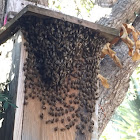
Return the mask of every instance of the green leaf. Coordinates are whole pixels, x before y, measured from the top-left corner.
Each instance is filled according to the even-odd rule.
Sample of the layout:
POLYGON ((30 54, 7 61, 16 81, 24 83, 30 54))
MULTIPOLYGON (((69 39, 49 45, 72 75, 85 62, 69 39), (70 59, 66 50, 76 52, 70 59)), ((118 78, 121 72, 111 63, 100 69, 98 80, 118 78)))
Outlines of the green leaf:
POLYGON ((7 110, 9 105, 8 102, 5 102, 3 106, 5 110, 7 110))
POLYGON ((4 100, 4 98, 0 98, 0 102, 3 102, 4 100))
POLYGON ((12 107, 17 108, 19 108, 14 104, 13 104, 10 102, 8 102, 12 107))
POLYGON ((55 7, 58 9, 61 10, 61 6, 59 5, 55 7))
POLYGON ((53 5, 55 5, 55 1, 53 1, 53 5))

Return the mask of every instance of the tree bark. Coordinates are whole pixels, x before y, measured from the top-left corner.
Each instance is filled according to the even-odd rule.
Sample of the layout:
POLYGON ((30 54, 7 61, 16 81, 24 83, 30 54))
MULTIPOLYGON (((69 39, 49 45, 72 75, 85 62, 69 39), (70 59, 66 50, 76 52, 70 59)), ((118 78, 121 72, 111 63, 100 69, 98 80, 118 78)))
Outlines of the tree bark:
POLYGON ((97 4, 102 7, 111 7, 115 4, 117 0, 95 0, 95 4, 97 4))
MULTIPOLYGON (((128 49, 126 45, 121 41, 119 41, 113 48, 117 54, 120 60, 123 65, 123 68, 121 69, 115 65, 115 63, 107 56, 101 61, 100 66, 100 73, 105 77, 108 79, 110 85, 110 89, 104 89, 101 84, 100 86, 100 90, 99 109, 99 123, 99 137, 109 121, 115 110, 122 102, 124 99, 129 86, 129 79, 131 75, 140 62, 140 61, 134 62, 132 61, 131 57, 128 56, 128 49)), ((140 30, 140 17, 136 17, 134 13, 138 13, 140 8, 140 1, 138 0, 119 0, 115 6, 113 7, 112 12, 109 18, 102 18, 98 23, 106 26, 118 28, 120 27, 122 23, 126 23, 126 21, 133 22, 135 18, 134 27, 138 30, 140 30)))
POLYGON ((99 24, 110 27, 118 28, 120 27, 122 23, 133 23, 133 22, 136 17, 136 15, 134 15, 140 13, 140 0, 118 0, 116 4, 113 6, 112 11, 112 12, 108 18, 104 17, 98 21, 98 25, 99 24))
POLYGON ((0 0, 0 27, 2 27, 4 18, 4 14, 5 6, 6 3, 5 0, 0 0))

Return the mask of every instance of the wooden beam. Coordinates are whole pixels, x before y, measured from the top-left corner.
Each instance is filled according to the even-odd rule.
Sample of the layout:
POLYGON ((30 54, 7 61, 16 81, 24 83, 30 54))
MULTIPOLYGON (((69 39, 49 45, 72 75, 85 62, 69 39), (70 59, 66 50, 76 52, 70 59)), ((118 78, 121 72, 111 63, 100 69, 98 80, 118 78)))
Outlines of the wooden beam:
POLYGON ((100 35, 106 38, 109 42, 114 39, 114 38, 119 36, 119 31, 113 28, 106 27, 101 25, 97 24, 84 20, 82 20, 78 18, 63 14, 63 13, 58 12, 47 9, 36 7, 38 6, 28 5, 20 12, 7 24, 1 28, 0 29, 0 44, 4 43, 6 40, 16 32, 18 28, 17 28, 20 23, 19 24, 19 19, 25 16, 29 16, 33 15, 38 17, 47 18, 45 17, 50 17, 66 21, 83 26, 90 28, 100 33, 100 35))
POLYGON ((110 28, 110 27, 103 26, 99 24, 94 23, 89 21, 83 20, 78 18, 63 14, 63 13, 58 12, 47 9, 37 7, 28 5, 28 7, 27 5, 29 11, 34 13, 31 14, 41 17, 39 16, 43 15, 41 16, 47 16, 52 17, 58 19, 59 19, 73 23, 87 27, 92 29, 101 33, 101 35, 102 35, 108 39, 111 40, 116 36, 119 36, 119 31, 114 28, 110 28), (105 36, 106 35, 108 36, 105 36))
POLYGON ((21 43, 21 53, 20 57, 19 72, 18 80, 17 93, 16 104, 18 107, 15 112, 15 118, 14 127, 13 136, 13 140, 21 140, 22 131, 23 119, 24 103, 24 81, 25 77, 23 71, 23 66, 25 61, 27 57, 27 52, 23 49, 25 49, 23 43, 24 45, 24 41, 22 33, 19 34, 21 35, 19 39, 21 43))

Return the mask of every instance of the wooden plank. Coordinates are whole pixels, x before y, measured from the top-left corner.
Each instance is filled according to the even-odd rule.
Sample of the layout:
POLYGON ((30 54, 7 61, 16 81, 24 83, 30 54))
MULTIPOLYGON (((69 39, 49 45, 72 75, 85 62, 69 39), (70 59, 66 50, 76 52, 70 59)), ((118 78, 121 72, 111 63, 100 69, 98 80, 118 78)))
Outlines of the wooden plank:
POLYGON ((22 11, 17 15, 8 23, 4 26, 0 28, 0 44, 4 43, 4 42, 10 38, 13 34, 17 32, 16 26, 17 28, 18 24, 19 26, 18 19, 22 18, 21 17, 24 13, 23 12, 27 13, 25 12, 27 12, 27 8, 25 8, 24 11, 22 11))
MULTIPOLYGON (((28 105, 24 107, 24 116, 23 125, 22 136, 22 140, 76 140, 76 131, 75 127, 73 127, 70 129, 63 132, 60 131, 54 132, 54 127, 63 128, 65 123, 63 124, 60 122, 53 124, 46 125, 45 122, 47 120, 52 119, 52 117, 48 114, 45 115, 45 119, 43 120, 40 119, 39 116, 42 112, 41 110, 40 101, 37 99, 31 100, 33 99, 28 99, 28 105)), ((69 112, 68 114, 63 116, 63 118, 65 118, 70 115, 69 112)), ((49 110, 49 105, 47 105, 47 109, 43 113, 47 110, 49 110)), ((71 93, 73 93, 72 89, 70 92, 71 93)), ((60 116, 59 120, 61 118, 60 116)))
POLYGON ((93 140, 98 140, 98 99, 95 104, 95 112, 93 114, 92 120, 94 121, 94 125, 93 132, 91 138, 93 140))
MULTIPOLYGON (((49 106, 47 103, 47 109, 43 111, 41 111, 41 106, 40 102, 38 98, 33 99, 28 99, 28 105, 25 106, 24 109, 23 125, 22 136, 22 140, 91 140, 92 137, 92 140, 97 140, 98 134, 98 101, 96 104, 96 110, 94 114, 92 119, 94 122, 95 123, 94 128, 94 133, 91 135, 90 133, 86 134, 86 139, 84 135, 79 134, 75 128, 76 127, 73 127, 68 130, 66 130, 63 132, 60 131, 54 132, 54 127, 62 128, 63 127, 67 124, 64 123, 63 125, 60 121, 54 124, 55 123, 51 124, 53 123, 46 125, 44 121, 49 120, 53 118, 47 113, 45 112, 49 110, 49 106), (39 116, 42 112, 45 114, 45 115, 42 121, 39 117, 39 116)), ((59 119, 64 118, 66 121, 67 116, 70 116, 70 113, 68 113, 61 117, 59 117, 59 119)), ((76 91, 72 89, 71 89, 69 94, 73 93, 76 91)), ((35 90, 37 90, 36 87, 35 90)), ((57 104, 58 106, 60 105, 58 104, 57 104)), ((39 75, 38 78, 39 80, 39 75)), ((75 107, 76 109, 76 106, 75 107)))
MULTIPOLYGON (((18 79, 19 73, 20 56, 21 47, 22 43, 20 42, 19 41, 20 35, 21 37, 21 33, 20 31, 16 33, 11 39, 11 44, 9 44, 13 46, 12 53, 11 51, 12 55, 12 63, 10 73, 10 88, 9 93, 12 98, 12 103, 15 104, 16 104, 17 94, 18 79)), ((6 117, 3 124, 4 132, 4 138, 3 136, 2 140, 13 140, 13 133, 15 117, 15 109, 13 107, 9 107, 7 111, 6 117)))
POLYGON ((48 16, 51 17, 58 19, 59 19, 81 25, 92 29, 99 32, 99 33, 110 41, 114 39, 114 38, 119 36, 119 31, 113 28, 106 27, 101 25, 97 24, 84 20, 79 19, 75 17, 70 16, 54 11, 48 9, 40 8, 36 6, 30 5, 29 5, 26 7, 13 18, 7 25, 2 27, 0 30, 0 44, 4 42, 11 36, 16 32, 16 28, 19 24, 19 22, 18 22, 21 17, 26 16, 32 15, 45 18, 46 17, 48 16))
POLYGON ((15 116, 14 129, 13 140, 21 140, 22 125, 23 117, 23 111, 24 95, 24 79, 25 79, 23 71, 23 67, 25 60, 27 56, 27 52, 24 51, 24 49, 23 42, 24 44, 22 33, 20 33, 20 35, 18 39, 22 44, 21 45, 21 54, 20 58, 19 73, 18 81, 17 94, 16 105, 19 107, 16 109, 15 116))

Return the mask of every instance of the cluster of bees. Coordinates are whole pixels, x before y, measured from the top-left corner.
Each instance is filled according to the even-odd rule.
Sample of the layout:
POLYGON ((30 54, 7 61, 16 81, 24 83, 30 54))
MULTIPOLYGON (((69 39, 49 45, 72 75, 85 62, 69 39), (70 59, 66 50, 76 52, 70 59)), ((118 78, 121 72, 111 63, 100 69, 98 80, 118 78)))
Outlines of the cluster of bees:
POLYGON ((98 83, 97 76, 99 72, 99 65, 100 53, 103 46, 106 42, 106 38, 99 37, 99 34, 91 29, 62 20, 56 19, 50 17, 43 19, 31 16, 33 17, 25 17, 19 22, 21 23, 20 27, 23 33, 24 37, 26 41, 24 44, 25 48, 28 53, 28 57, 26 59, 23 70, 25 75, 25 100, 24 104, 27 105, 30 99, 38 99, 40 102, 40 109, 43 111, 40 115, 40 119, 45 121, 46 124, 53 124, 59 122, 63 124, 63 127, 54 127, 54 131, 63 131, 68 130, 72 127, 76 128, 78 132, 84 134, 88 132, 91 133, 93 132, 94 122, 92 119, 92 115, 95 111, 95 101, 99 98, 98 87, 98 83), (53 119, 46 119, 46 115, 48 115, 53 119))

